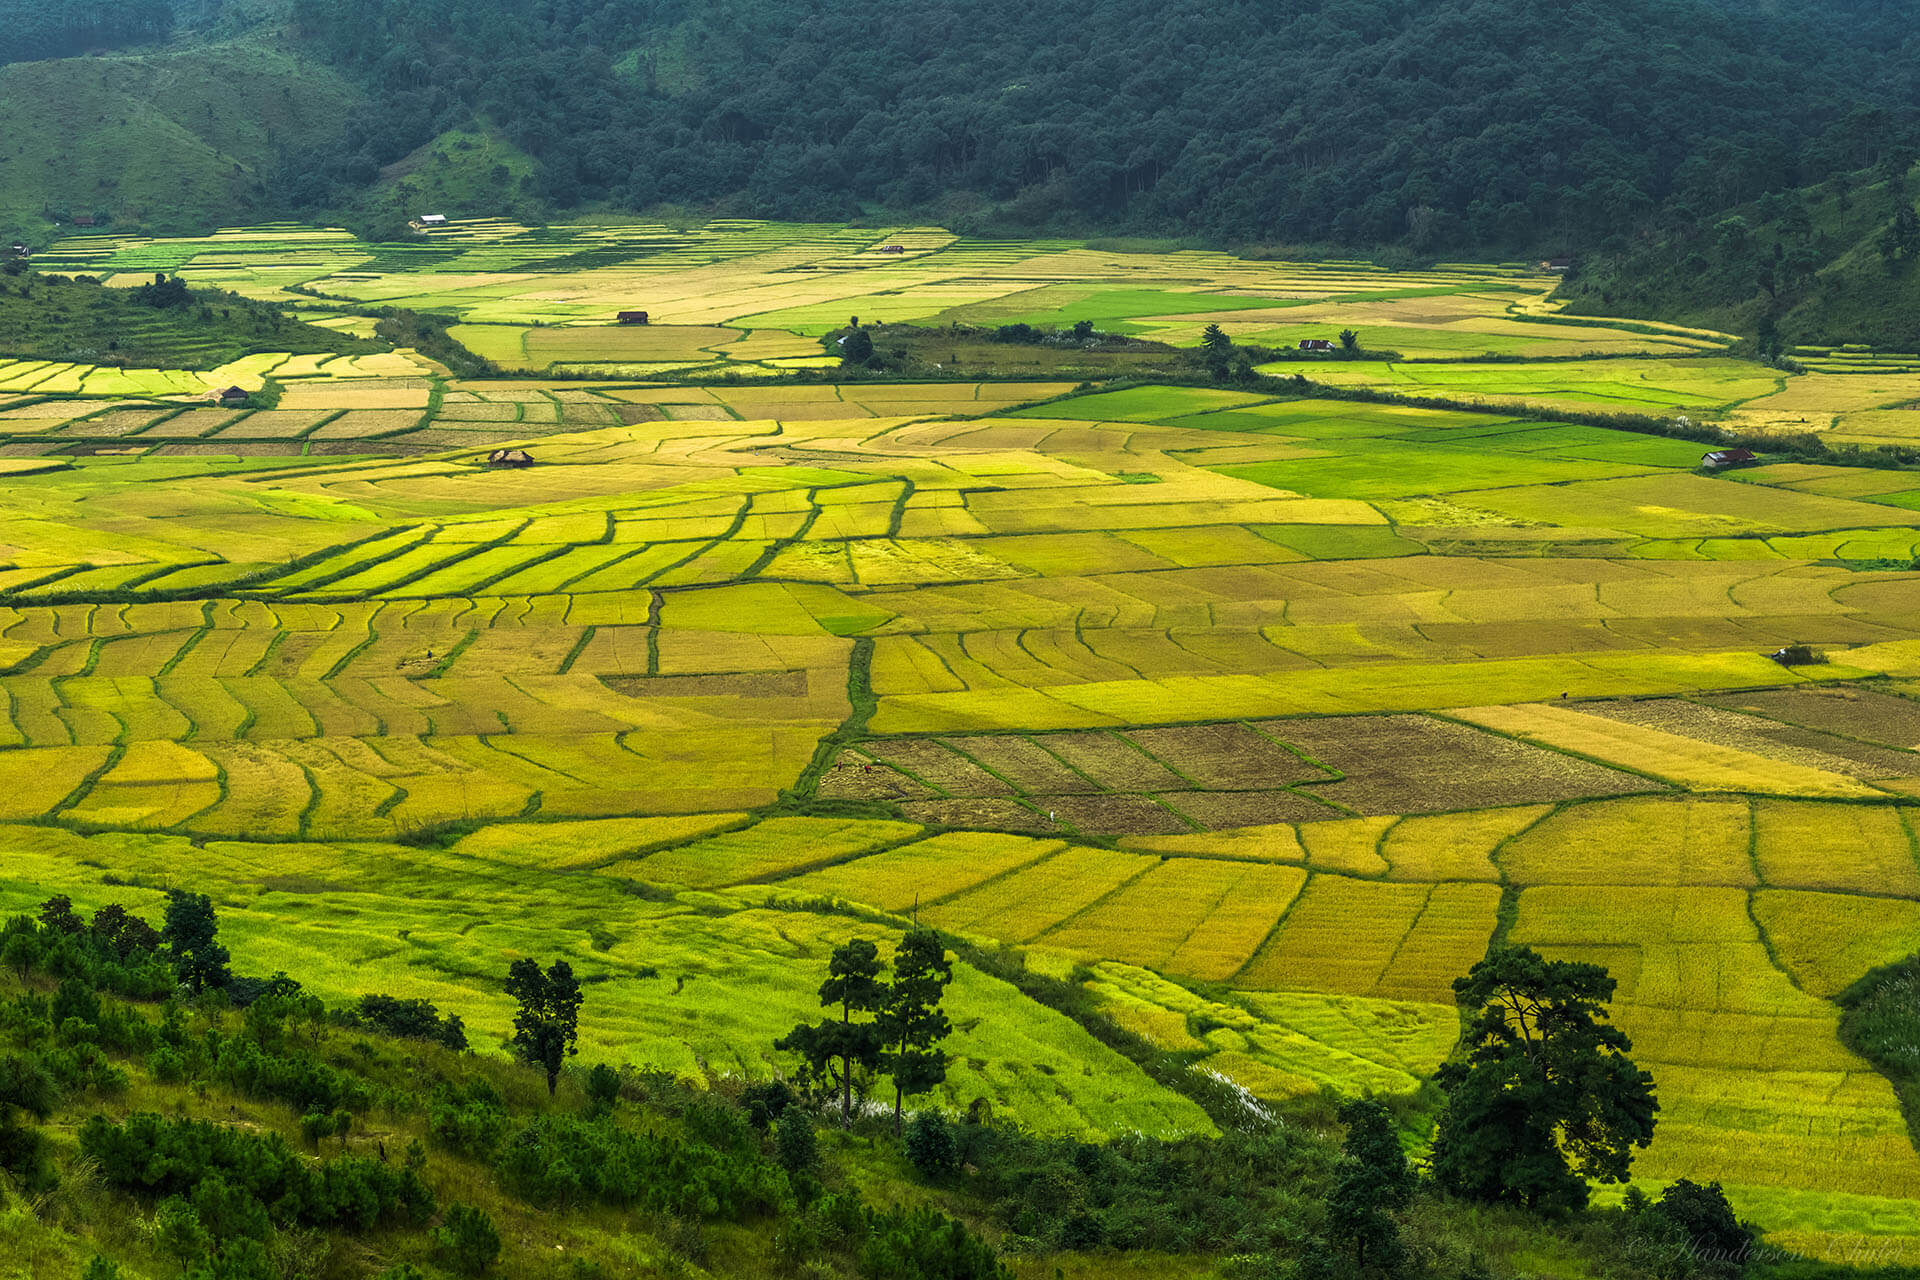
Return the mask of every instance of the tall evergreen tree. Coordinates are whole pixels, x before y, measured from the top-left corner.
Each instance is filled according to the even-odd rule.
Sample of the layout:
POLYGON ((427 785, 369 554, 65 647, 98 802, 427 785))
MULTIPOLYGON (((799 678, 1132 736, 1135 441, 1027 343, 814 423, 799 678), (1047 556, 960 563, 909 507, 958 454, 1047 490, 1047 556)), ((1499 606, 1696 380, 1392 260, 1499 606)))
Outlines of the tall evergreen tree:
POLYGON ((1517 1203, 1538 1211, 1583 1208, 1588 1200, 1587 1178, 1616 1183, 1626 1180, 1634 1150, 1650 1144, 1658 1108, 1650 1076, 1629 1060, 1630 1039, 1604 1021, 1615 982, 1600 965, 1545 959, 1527 947, 1499 947, 1453 984, 1458 1002, 1469 1014, 1464 1055, 1442 1066, 1436 1078, 1448 1095, 1431 1156, 1433 1175, 1442 1188, 1467 1198, 1517 1203))
POLYGON ((518 1002, 512 1041, 525 1061, 545 1070, 550 1096, 557 1090, 557 1080, 565 1058, 577 1052, 577 1024, 583 995, 569 965, 560 959, 544 972, 533 959, 521 958, 511 964, 505 991, 518 1002))
POLYGON ((894 957, 894 977, 888 988, 880 1022, 886 1047, 881 1056, 881 1068, 892 1077, 896 1092, 895 1117, 896 1133, 900 1128, 904 1096, 921 1093, 945 1081, 950 1056, 937 1045, 951 1033, 951 1021, 939 1006, 945 990, 954 977, 942 938, 931 928, 916 925, 904 935, 894 957))
POLYGON ((1327 1233, 1334 1243, 1347 1251, 1359 1273, 1395 1274, 1403 1265, 1406 1253, 1394 1215, 1408 1206, 1415 1182, 1387 1110, 1375 1100, 1360 1100, 1343 1105, 1338 1116, 1348 1127, 1336 1183, 1327 1201, 1327 1233))
POLYGON ((798 1053, 816 1076, 824 1075, 838 1086, 842 1096, 843 1126, 851 1127, 852 1084, 857 1071, 875 1069, 884 1047, 881 1027, 874 1018, 887 1004, 888 986, 879 978, 883 966, 874 942, 856 938, 835 949, 829 962, 829 976, 818 989, 822 1008, 838 1008, 839 1016, 799 1025, 775 1043, 776 1049, 798 1053))
POLYGON ((217 917, 208 895, 172 889, 168 896, 161 936, 168 949, 168 956, 180 981, 197 995, 207 987, 224 987, 232 980, 227 964, 230 953, 217 940, 217 917))

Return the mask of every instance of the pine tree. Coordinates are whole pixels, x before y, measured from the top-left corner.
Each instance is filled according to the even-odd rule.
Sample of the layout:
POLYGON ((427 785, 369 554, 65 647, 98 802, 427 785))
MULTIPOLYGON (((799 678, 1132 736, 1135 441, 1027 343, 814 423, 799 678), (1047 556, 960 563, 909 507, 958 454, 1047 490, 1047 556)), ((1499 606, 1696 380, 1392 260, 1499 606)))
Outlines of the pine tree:
POLYGON ((207 987, 223 988, 232 980, 227 965, 230 953, 216 939, 218 925, 214 909, 207 895, 174 890, 169 892, 161 934, 177 977, 197 995, 207 987))
POLYGON ((949 1057, 937 1044, 951 1033, 951 1021, 939 1006, 946 987, 953 981, 953 971, 943 941, 933 929, 917 925, 904 935, 894 958, 894 975, 880 1019, 885 1047, 880 1065, 893 1079, 896 1093, 895 1128, 900 1129, 904 1096, 924 1092, 945 1081, 949 1057))
POLYGON ((1399 1270, 1406 1256, 1395 1215, 1411 1202, 1414 1180, 1386 1109, 1376 1101, 1363 1100, 1347 1103, 1338 1114, 1348 1128, 1336 1183, 1327 1201, 1327 1232, 1334 1243, 1346 1248, 1358 1271, 1390 1274, 1399 1270))
POLYGON ((511 965, 505 992, 518 1001, 512 1041, 526 1062, 544 1069, 551 1097, 557 1089, 557 1080, 565 1057, 577 1052, 578 1013, 584 997, 568 963, 558 960, 544 973, 536 962, 524 957, 511 965))
POLYGON ((801 1024, 775 1043, 775 1049, 799 1053, 816 1076, 825 1073, 838 1087, 842 1096, 843 1126, 851 1127, 852 1086, 856 1072, 877 1067, 884 1044, 880 1026, 873 1019, 885 1005, 889 988, 879 977, 882 967, 874 942, 856 938, 835 949, 829 962, 829 976, 819 989, 820 1004, 825 1008, 839 1007, 839 1017, 801 1024))

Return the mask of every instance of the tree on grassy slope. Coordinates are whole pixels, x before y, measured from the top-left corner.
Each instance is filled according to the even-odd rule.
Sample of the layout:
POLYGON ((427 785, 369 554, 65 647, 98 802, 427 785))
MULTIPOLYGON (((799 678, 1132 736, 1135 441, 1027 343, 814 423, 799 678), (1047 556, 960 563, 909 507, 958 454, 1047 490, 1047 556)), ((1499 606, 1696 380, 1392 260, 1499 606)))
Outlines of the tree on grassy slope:
POLYGON ((1627 1057, 1632 1042, 1616 1028, 1605 1025, 1605 1006, 1617 984, 1600 965, 1548 960, 1526 947, 1499 947, 1454 983, 1457 1002, 1469 1012, 1464 1056, 1443 1065, 1435 1078, 1448 1095, 1432 1151, 1433 1176, 1444 1189, 1470 1199, 1518 1203, 1531 1209, 1555 1211, 1585 1207, 1588 1178, 1617 1183, 1626 1180, 1634 1149, 1649 1145, 1658 1109, 1650 1077, 1627 1057))
POLYGON ((879 1020, 885 1047, 881 1055, 881 1068, 892 1077, 896 1092, 895 1129, 900 1130, 903 1097, 927 1091, 945 1080, 949 1056, 937 1044, 951 1033, 951 1021, 938 1005, 954 975, 943 940, 933 929, 917 925, 904 935, 894 958, 894 978, 887 988, 879 1020))
POLYGON ((882 1026, 874 1019, 887 1005, 888 985, 880 979, 882 965, 874 942, 855 938, 835 949, 830 959, 829 976, 818 989, 822 1008, 839 1008, 839 1016, 799 1025, 775 1043, 775 1048, 800 1054, 812 1074, 831 1081, 841 1093, 844 1126, 851 1127, 852 1084, 857 1071, 874 1069, 879 1063, 884 1046, 882 1026))
POLYGON ((1397 1273, 1407 1256, 1394 1215, 1410 1204, 1415 1181, 1386 1108, 1373 1100, 1358 1100, 1341 1107, 1339 1117, 1348 1127, 1337 1180, 1327 1202, 1327 1233, 1334 1243, 1346 1250, 1358 1273, 1397 1273))
POLYGON ((38 1131, 22 1121, 22 1116, 45 1122, 57 1102, 57 1088, 52 1077, 37 1056, 8 1056, 0 1059, 0 1169, 12 1174, 27 1191, 38 1191, 53 1185, 54 1175, 46 1155, 46 1141, 38 1131))
POLYGON ((208 987, 225 987, 233 980, 227 965, 230 953, 217 940, 217 917, 208 895, 172 889, 169 893, 161 936, 178 979, 197 995, 208 987))
POLYGON ((583 995, 569 965, 561 959, 544 972, 534 960, 524 957, 511 964, 505 991, 518 1002, 512 1042, 526 1062, 544 1069, 551 1097, 556 1090, 558 1077, 565 1058, 577 1052, 577 1023, 583 995))

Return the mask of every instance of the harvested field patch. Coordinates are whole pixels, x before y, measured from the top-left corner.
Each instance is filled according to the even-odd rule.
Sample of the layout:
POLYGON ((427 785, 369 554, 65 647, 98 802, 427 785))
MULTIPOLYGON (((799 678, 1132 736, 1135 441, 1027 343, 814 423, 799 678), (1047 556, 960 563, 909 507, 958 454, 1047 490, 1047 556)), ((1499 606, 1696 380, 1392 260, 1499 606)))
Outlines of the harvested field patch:
POLYGON ((940 740, 948 747, 963 752, 1023 792, 1058 796, 1096 790, 1095 785, 1050 753, 1043 744, 1047 740, 1014 735, 984 735, 940 740))
POLYGON ((1315 795, 1367 814, 1412 813, 1494 807, 1646 791, 1651 785, 1643 778, 1463 725, 1418 714, 1300 719, 1262 722, 1257 727, 1346 775, 1342 780, 1314 786, 1315 795))
POLYGON ((901 805, 901 812, 911 820, 931 825, 1009 832, 1043 833, 1055 830, 1057 824, 1049 822, 1044 813, 1012 799, 954 799, 909 800, 901 805))
POLYGON ((1192 829, 1179 816, 1149 797, 1136 795, 1075 793, 1058 795, 1033 795, 1028 798, 1036 809, 1079 831, 1107 834, 1167 834, 1184 832, 1192 829))
POLYGON ((1785 725, 1730 710, 1677 698, 1582 704, 1584 712, 1774 759, 1787 764, 1865 779, 1905 777, 1920 774, 1920 753, 1891 750, 1848 740, 1832 734, 1785 725))
POLYGON ((1044 735, 1033 739, 1101 788, 1117 791, 1141 792, 1184 788, 1185 780, 1124 739, 1113 734, 1098 732, 1073 732, 1044 735))
POLYGON ((1920 701, 1865 689, 1836 686, 1809 687, 1702 696, 1701 701, 1717 706, 1769 716, 1787 723, 1909 750, 1920 750, 1920 701))
POLYGON ((1269 738, 1241 724, 1218 724, 1171 728, 1130 730, 1128 736, 1131 741, 1201 787, 1212 789, 1268 789, 1331 776, 1269 738))
POLYGON ((1311 822, 1342 817, 1342 811, 1319 803, 1303 794, 1287 791, 1213 791, 1155 792, 1155 799, 1205 830, 1221 830, 1286 822, 1311 822))
POLYGON ((876 759, 887 763, 948 796, 967 799, 1010 796, 1014 790, 973 761, 935 740, 875 740, 864 745, 863 750, 876 759))

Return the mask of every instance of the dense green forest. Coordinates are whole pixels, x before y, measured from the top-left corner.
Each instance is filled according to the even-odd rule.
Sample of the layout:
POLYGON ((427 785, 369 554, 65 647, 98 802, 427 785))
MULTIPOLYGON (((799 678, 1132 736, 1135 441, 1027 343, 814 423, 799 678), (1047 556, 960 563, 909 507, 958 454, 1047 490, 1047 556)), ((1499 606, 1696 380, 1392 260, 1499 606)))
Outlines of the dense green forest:
POLYGON ((1533 247, 1613 235, 1660 211, 1694 217, 1909 152, 1915 103, 1910 11, 1886 0, 1761 4, 1740 0, 1637 0, 1568 6, 1529 0, 1312 0, 1279 8, 1243 0, 1105 0, 1063 12, 1008 0, 823 5, 814 0, 648 0, 295 0, 295 35, 308 52, 352 73, 370 96, 319 165, 304 156, 282 179, 290 199, 319 206, 347 203, 386 167, 450 128, 485 121, 539 162, 534 191, 551 206, 718 202, 743 213, 792 218, 844 219, 871 202, 891 209, 986 208, 1018 224, 1119 227, 1253 242, 1407 246, 1416 252, 1533 247))
POLYGON ((175 14, 167 0, 0 0, 0 64, 68 56, 101 48, 149 42, 165 38, 172 30, 175 14))

